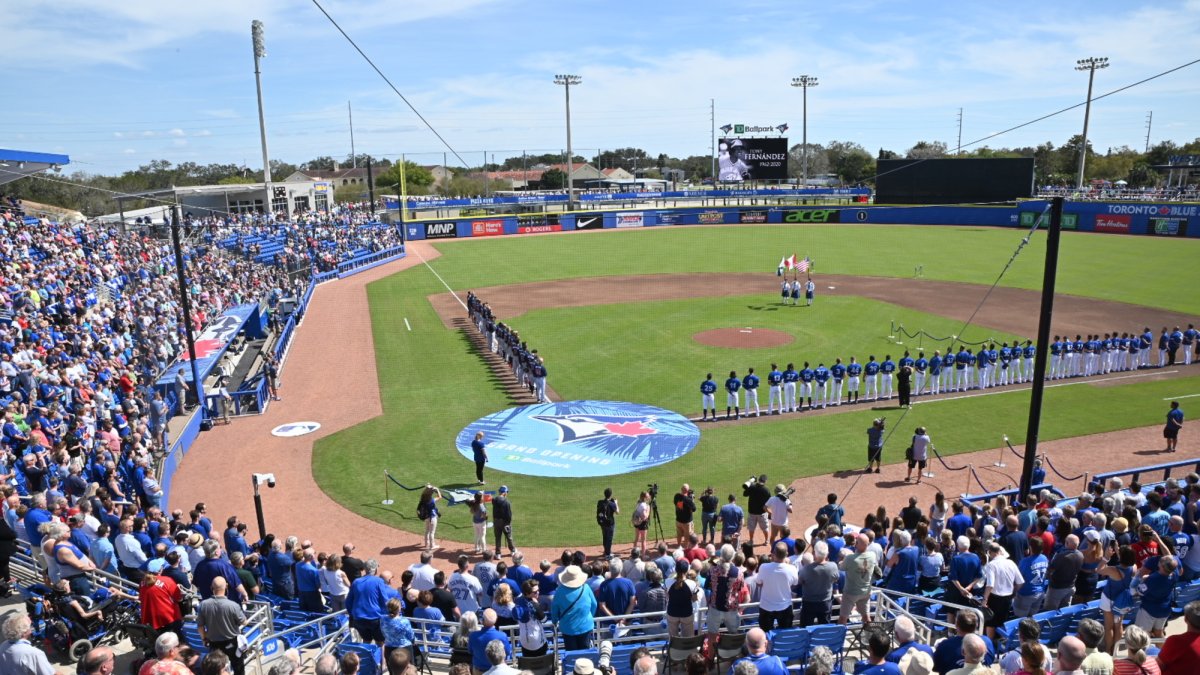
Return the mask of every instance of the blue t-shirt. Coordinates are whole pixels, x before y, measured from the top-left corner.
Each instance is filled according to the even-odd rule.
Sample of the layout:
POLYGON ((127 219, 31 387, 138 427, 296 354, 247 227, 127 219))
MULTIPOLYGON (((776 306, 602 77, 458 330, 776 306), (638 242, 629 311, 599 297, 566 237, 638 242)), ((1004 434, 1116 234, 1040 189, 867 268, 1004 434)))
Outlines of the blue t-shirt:
POLYGON ((624 577, 612 578, 601 583, 597 600, 604 603, 612 615, 624 615, 635 594, 635 588, 632 581, 624 577))
POLYGON ((801 380, 807 383, 812 381, 815 377, 814 371, 810 368, 807 367, 800 371, 799 376, 801 380))
POLYGON ((1179 576, 1177 571, 1168 576, 1164 576, 1160 572, 1155 571, 1145 578, 1140 587, 1141 591, 1141 608, 1153 618, 1164 618, 1170 616, 1170 608, 1173 596, 1173 590, 1179 576))
POLYGON ((885 374, 890 374, 896 370, 896 365, 893 361, 889 360, 885 360, 881 365, 881 371, 885 374))
POLYGON ((852 377, 858 377, 862 372, 862 365, 856 362, 853 362, 847 365, 847 373, 852 377))
POLYGON ((783 372, 783 382, 791 382, 793 383, 799 381, 799 373, 793 369, 788 369, 783 372))
POLYGON ((969 552, 963 552, 954 556, 950 563, 948 575, 950 579, 955 580, 964 587, 979 579, 982 575, 982 567, 981 562, 978 556, 969 552))
POLYGON ((722 531, 723 535, 731 535, 739 532, 743 524, 744 514, 743 510, 737 505, 732 503, 728 503, 720 509, 719 516, 722 522, 722 531))
POLYGON ((482 440, 476 439, 471 442, 471 446, 473 453, 473 457, 474 461, 479 462, 484 461, 486 457, 485 452, 485 445, 482 440))
POLYGON ((815 371, 815 378, 818 384, 823 384, 827 382, 830 376, 830 372, 827 368, 822 365, 818 367, 815 371))
POLYGON ((893 590, 912 594, 916 590, 919 576, 919 551, 917 546, 910 546, 900 549, 897 553, 897 561, 890 573, 887 583, 887 588, 893 590))
POLYGON ((770 385, 774 386, 780 384, 782 381, 782 373, 777 370, 772 370, 768 375, 768 381, 770 385))
POLYGON ((1045 555, 1039 554, 1035 556, 1026 556, 1018 563, 1018 568, 1025 582, 1020 588, 1018 592, 1020 596, 1032 596, 1045 593, 1048 585, 1047 573, 1048 561, 1045 555))
POLYGON ((886 661, 880 664, 858 669, 855 671, 855 675, 903 675, 896 663, 886 661))

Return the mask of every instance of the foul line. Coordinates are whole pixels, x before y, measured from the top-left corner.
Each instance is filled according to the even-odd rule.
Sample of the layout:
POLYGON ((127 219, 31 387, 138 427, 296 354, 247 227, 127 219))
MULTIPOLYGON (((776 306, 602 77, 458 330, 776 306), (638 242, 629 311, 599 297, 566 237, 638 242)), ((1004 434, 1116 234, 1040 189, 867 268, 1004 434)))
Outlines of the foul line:
POLYGON ((467 305, 442 277, 428 262, 420 251, 419 248, 414 246, 412 249, 415 254, 420 258, 422 263, 432 272, 443 285, 460 304, 464 309, 468 309, 467 305))
MULTIPOLYGON (((1176 373, 1181 372, 1177 370, 1164 371, 1160 370, 1151 372, 1120 376, 1100 378, 1095 379, 1087 377, 1074 381, 1045 385, 1046 389, 1069 386, 1139 378, 1176 373)), ((982 392, 971 394, 933 399, 913 401, 913 405, 973 398, 1025 391, 1030 388, 1022 386, 1020 388, 1006 389, 998 391, 982 392)), ((1200 396, 1199 393, 1193 396, 1200 396)))
POLYGON ((1196 393, 1198 394, 1193 394, 1180 396, 1168 397, 1161 399, 1164 401, 1169 401, 1179 399, 1183 399, 1196 397, 1200 397, 1200 393, 1196 393))
POLYGON ((407 317, 404 317, 404 322, 408 331, 411 331, 412 329, 407 317))

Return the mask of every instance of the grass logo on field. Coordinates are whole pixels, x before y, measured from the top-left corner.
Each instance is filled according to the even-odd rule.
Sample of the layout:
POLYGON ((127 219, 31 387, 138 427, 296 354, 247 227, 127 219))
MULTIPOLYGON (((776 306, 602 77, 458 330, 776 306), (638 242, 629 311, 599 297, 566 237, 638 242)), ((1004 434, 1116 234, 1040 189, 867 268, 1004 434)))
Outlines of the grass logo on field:
POLYGON ((472 458, 471 442, 477 432, 484 431, 484 441, 492 459, 488 465, 491 469, 520 474, 553 477, 587 477, 621 474, 657 466, 681 457, 695 447, 700 434, 695 424, 675 412, 651 406, 613 401, 570 401, 532 405, 501 411, 480 419, 463 429, 456 438, 456 447, 464 458, 472 458))

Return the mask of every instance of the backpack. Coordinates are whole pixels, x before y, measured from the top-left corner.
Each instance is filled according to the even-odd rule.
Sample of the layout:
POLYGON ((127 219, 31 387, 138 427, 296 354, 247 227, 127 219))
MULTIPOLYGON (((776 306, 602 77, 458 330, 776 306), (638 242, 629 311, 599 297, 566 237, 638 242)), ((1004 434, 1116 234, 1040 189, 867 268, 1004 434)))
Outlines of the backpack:
POLYGON ((609 505, 609 501, 605 499, 602 499, 597 501, 596 510, 596 520, 597 524, 603 527, 607 527, 613 525, 613 520, 609 505))
POLYGON ((423 499, 419 501, 416 511, 418 518, 423 521, 428 519, 430 516, 430 502, 423 499))

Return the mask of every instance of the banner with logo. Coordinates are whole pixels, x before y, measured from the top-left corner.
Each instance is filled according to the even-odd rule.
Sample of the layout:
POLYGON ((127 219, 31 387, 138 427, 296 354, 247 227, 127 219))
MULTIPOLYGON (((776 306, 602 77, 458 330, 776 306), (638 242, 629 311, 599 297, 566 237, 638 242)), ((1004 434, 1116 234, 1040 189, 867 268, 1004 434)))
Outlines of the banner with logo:
POLYGON ((547 214, 534 214, 522 215, 517 217, 517 233, 524 234, 555 232, 563 231, 559 218, 559 214, 553 213, 547 214))
POLYGON ((1125 234, 1129 233, 1132 217, 1128 215, 1097 215, 1095 218, 1094 227, 1096 232, 1125 234))
POLYGON ((768 215, 767 211, 759 210, 754 210, 752 211, 744 211, 740 213, 740 217, 739 219, 741 223, 768 223, 768 215))
POLYGON ((718 149, 718 180, 722 182, 740 182, 750 180, 787 180, 788 147, 786 138, 727 138, 719 140, 718 149))
POLYGON ((575 219, 575 228, 579 230, 603 229, 603 215, 577 215, 575 219))
POLYGON ((726 218, 726 214, 723 212, 715 210, 709 210, 697 213, 697 222, 701 224, 721 224, 725 222, 726 218))
POLYGON ((425 239, 444 239, 457 237, 457 223, 453 221, 444 221, 442 222, 433 222, 425 224, 425 239))
MULTIPOLYGON (((196 368, 202 382, 206 380, 225 352, 231 342, 251 320, 259 315, 260 309, 258 303, 250 303, 235 306, 227 310, 217 319, 209 324, 195 339, 196 368)), ((171 387, 178 373, 181 369, 187 382, 192 382, 192 371, 189 362, 189 355, 186 349, 155 383, 160 387, 171 387)))
POLYGON ((473 237, 499 236, 504 234, 504 221, 499 219, 489 219, 487 220, 479 220, 471 221, 472 233, 473 237))
POLYGON ((620 228, 636 228, 644 226, 644 216, 643 212, 635 212, 633 213, 617 213, 615 216, 615 227, 620 228))
POLYGON ((456 448, 467 460, 474 459, 471 444, 477 432, 483 432, 490 469, 525 475, 551 477, 590 477, 623 474, 665 464, 690 452, 698 442, 700 433, 695 424, 682 415, 665 409, 632 403, 584 400, 531 405, 504 410, 482 418, 464 428, 456 438, 456 448))
POLYGON ((1182 237, 1187 236, 1188 220, 1181 218, 1149 218, 1148 234, 1160 236, 1182 237))
POLYGON ((840 223, 840 210, 834 209, 803 209, 801 210, 791 210, 785 211, 784 215, 783 222, 788 223, 840 223))

